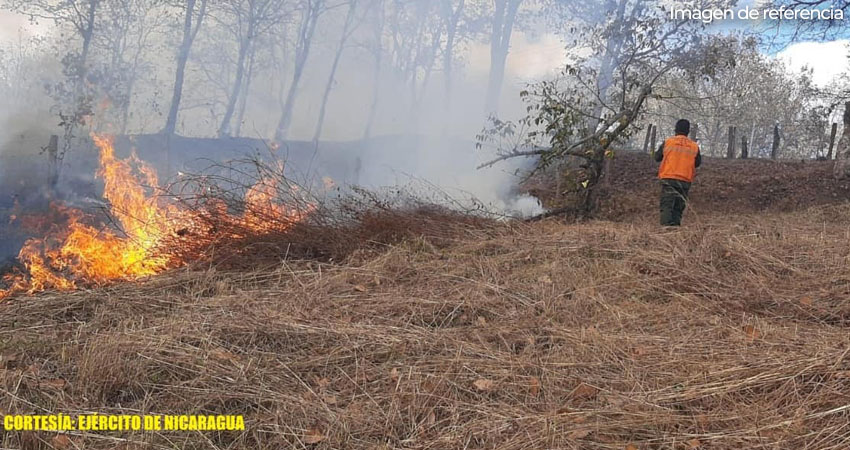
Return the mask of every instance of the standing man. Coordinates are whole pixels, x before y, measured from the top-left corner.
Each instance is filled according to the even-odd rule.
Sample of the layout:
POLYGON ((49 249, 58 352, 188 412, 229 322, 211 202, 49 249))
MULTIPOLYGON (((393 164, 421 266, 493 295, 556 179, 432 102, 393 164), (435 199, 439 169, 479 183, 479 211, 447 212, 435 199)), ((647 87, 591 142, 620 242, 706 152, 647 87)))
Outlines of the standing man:
POLYGON ((661 214, 660 221, 662 226, 679 226, 688 198, 688 192, 695 175, 695 169, 701 165, 701 157, 698 144, 689 138, 690 124, 687 119, 679 119, 675 125, 675 136, 667 139, 661 144, 655 154, 655 160, 661 163, 658 174, 661 185, 660 208, 661 214))

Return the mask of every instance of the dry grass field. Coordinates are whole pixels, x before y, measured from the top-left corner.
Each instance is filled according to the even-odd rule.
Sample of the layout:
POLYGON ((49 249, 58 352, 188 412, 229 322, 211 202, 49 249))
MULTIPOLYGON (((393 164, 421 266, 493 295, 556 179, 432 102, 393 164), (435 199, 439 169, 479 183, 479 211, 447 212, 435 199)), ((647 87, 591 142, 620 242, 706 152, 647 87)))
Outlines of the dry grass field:
POLYGON ((492 223, 457 219, 425 220, 406 237, 369 242, 337 259, 280 257, 278 261, 194 266, 136 282, 68 293, 13 297, 0 304, 0 327, 3 389, 0 404, 3 413, 243 414, 248 428, 243 432, 76 432, 60 437, 52 433, 4 432, 2 448, 241 449, 384 449, 535 448, 616 449, 697 448, 834 449, 850 447, 850 227, 850 205, 835 204, 788 212, 730 214, 691 210, 682 229, 665 230, 655 225, 653 213, 627 221, 492 223))

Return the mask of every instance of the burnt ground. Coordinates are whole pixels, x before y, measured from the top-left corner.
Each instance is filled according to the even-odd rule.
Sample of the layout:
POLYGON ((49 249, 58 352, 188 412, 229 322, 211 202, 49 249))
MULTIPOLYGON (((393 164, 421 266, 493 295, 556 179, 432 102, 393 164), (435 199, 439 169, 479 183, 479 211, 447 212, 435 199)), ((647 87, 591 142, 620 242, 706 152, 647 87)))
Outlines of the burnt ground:
MULTIPOLYGON (((760 159, 738 160, 705 157, 690 192, 690 203, 687 214, 698 215, 718 215, 757 213, 779 213, 806 209, 813 206, 837 204, 850 200, 850 180, 835 180, 832 174, 833 161, 781 160, 777 161, 760 159)), ((597 218, 619 221, 656 218, 659 188, 656 176, 659 165, 648 155, 631 152, 619 152, 610 163, 610 171, 603 184, 603 201, 597 218)), ((525 186, 528 191, 542 200, 546 207, 562 207, 563 199, 558 193, 558 177, 551 172, 529 181, 525 186)))

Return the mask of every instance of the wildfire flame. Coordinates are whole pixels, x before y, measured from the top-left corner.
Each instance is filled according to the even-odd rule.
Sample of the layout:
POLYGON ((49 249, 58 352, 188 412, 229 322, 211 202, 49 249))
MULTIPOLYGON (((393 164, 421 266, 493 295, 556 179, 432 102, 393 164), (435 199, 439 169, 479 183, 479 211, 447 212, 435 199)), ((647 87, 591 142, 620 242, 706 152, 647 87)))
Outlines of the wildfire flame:
MULTIPOLYGON (((25 272, 7 276, 4 281, 10 288, 0 291, 0 299, 19 293, 33 293, 48 289, 67 291, 78 288, 82 284, 88 285, 117 280, 132 280, 158 273, 168 268, 185 264, 187 261, 175 261, 162 251, 162 244, 168 239, 203 227, 200 218, 195 212, 182 210, 174 204, 163 201, 154 191, 159 184, 156 172, 151 166, 133 156, 125 160, 116 157, 111 137, 92 135, 93 140, 99 151, 99 169, 96 175, 105 182, 103 196, 109 206, 109 216, 115 220, 116 227, 95 227, 83 211, 54 203, 50 207, 67 218, 63 226, 55 227, 43 238, 34 238, 26 241, 19 253, 18 260, 25 268, 25 272)), ((300 220, 313 209, 301 210, 290 208, 276 201, 276 180, 262 179, 249 189, 244 198, 244 212, 237 216, 229 215, 225 206, 218 208, 217 214, 248 229, 259 232, 270 231, 275 225, 288 222, 270 221, 268 217, 281 217, 292 223, 300 220)))

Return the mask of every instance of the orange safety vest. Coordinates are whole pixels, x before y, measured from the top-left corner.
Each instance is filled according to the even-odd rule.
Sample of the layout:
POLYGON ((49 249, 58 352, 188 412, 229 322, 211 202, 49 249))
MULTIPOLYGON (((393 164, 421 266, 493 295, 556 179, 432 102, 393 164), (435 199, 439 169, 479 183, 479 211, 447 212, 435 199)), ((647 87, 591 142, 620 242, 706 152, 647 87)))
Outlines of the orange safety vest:
POLYGON ((695 175, 695 164, 697 155, 699 151, 698 144, 682 134, 666 139, 663 145, 663 157, 658 174, 658 178, 663 179, 674 179, 687 182, 693 182, 695 175))

